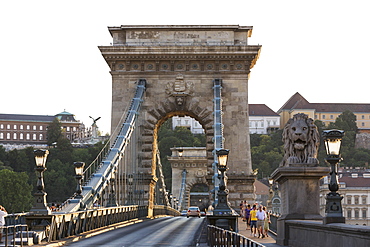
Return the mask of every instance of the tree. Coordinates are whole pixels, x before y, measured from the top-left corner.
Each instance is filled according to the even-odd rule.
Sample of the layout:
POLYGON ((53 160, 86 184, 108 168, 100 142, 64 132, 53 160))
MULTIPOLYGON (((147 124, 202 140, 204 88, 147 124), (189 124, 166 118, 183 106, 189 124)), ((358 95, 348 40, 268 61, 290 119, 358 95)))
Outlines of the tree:
POLYGON ((54 118, 53 122, 49 124, 47 131, 47 143, 50 147, 51 146, 61 137, 62 133, 62 127, 60 121, 57 119, 59 118, 54 118))
POLYGON ((32 186, 28 184, 28 175, 24 172, 14 172, 7 169, 2 169, 4 170, 0 170, 0 186, 1 190, 0 197, 0 204, 6 208, 9 213, 17 213, 25 211, 29 211, 32 206, 33 201, 33 197, 31 194, 32 186))

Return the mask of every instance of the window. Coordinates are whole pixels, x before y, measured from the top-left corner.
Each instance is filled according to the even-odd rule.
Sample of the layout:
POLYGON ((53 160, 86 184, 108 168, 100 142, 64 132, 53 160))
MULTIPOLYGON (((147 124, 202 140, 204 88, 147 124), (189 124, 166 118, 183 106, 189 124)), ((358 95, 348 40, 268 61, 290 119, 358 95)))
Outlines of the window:
POLYGON ((352 217, 351 213, 351 209, 348 209, 347 212, 347 218, 351 219, 350 218, 352 217))
POLYGON ((30 134, 28 132, 26 135, 26 139, 29 140, 30 140, 30 134))
POLYGON ((8 140, 10 139, 10 133, 6 133, 8 134, 6 135, 8 140))
POLYGON ((362 218, 365 219, 367 218, 367 210, 366 209, 362 209, 362 218))
POLYGON ((68 125, 66 128, 67 133, 68 132, 70 131, 70 127, 68 125))
POLYGON ((73 127, 73 131, 76 131, 76 127, 73 127))
POLYGON ((181 125, 181 120, 177 120, 177 125, 181 125))
POLYGON ((40 126, 39 129, 41 132, 43 130, 43 126, 40 126))
POLYGON ((17 129, 17 125, 14 125, 13 128, 14 129, 16 130, 17 129))
POLYGON ((362 115, 362 119, 365 119, 365 117, 366 116, 362 115))
POLYGON ((189 120, 185 120, 185 125, 189 125, 189 120))
POLYGON ((36 135, 37 134, 33 134, 33 140, 37 140, 36 135))
POLYGON ((0 129, 3 129, 4 127, 4 125, 2 124, 0 124, 0 129))
POLYGON ((17 138, 17 133, 13 133, 13 139, 16 140, 17 138))
POLYGON ((4 134, 2 133, 0 133, 0 139, 4 139, 4 134))
POLYGON ((43 134, 40 134, 39 136, 39 140, 42 141, 43 139, 43 134))
POLYGON ((362 196, 362 204, 365 205, 366 203, 366 196, 362 196))
POLYGON ((357 196, 355 196, 354 200, 354 204, 357 205, 359 204, 359 197, 357 196))
POLYGON ((347 198, 347 204, 351 204, 351 197, 349 195, 347 198))
POLYGON ((24 137, 23 133, 20 133, 20 138, 22 141, 24 137))
POLYGON ((30 125, 27 125, 26 128, 28 130, 30 130, 30 125))
POLYGON ((37 126, 35 124, 33 127, 33 130, 37 130, 37 126))
POLYGON ((365 125, 365 123, 363 122, 361 124, 363 128, 365 125))
POLYGON ((10 124, 8 124, 7 127, 7 129, 10 129, 10 124))
POLYGON ((20 125, 20 129, 23 130, 23 125, 20 125))
POLYGON ((322 119, 325 119, 325 115, 322 115, 322 119))
POLYGON ((333 115, 330 115, 330 119, 333 119, 334 118, 333 115))
POLYGON ((359 210, 357 209, 355 209, 355 218, 358 219, 359 217, 359 210))

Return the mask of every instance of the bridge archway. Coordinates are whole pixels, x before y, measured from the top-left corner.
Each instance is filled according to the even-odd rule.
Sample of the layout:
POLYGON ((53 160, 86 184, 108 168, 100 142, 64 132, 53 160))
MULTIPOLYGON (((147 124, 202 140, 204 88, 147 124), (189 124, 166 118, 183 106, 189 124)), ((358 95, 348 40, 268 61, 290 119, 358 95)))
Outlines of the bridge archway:
POLYGON ((130 26, 108 27, 113 39, 113 46, 103 46, 99 47, 105 60, 109 66, 112 77, 112 131, 117 126, 129 105, 138 79, 145 78, 147 87, 139 118, 141 133, 138 137, 138 156, 140 156, 138 166, 141 172, 146 175, 146 182, 149 188, 148 206, 154 205, 154 188, 157 181, 156 173, 157 155, 158 146, 157 142, 158 128, 169 117, 182 114, 190 116, 198 120, 205 129, 207 166, 211 168, 214 158, 213 152, 214 148, 214 101, 215 97, 213 89, 215 79, 222 80, 223 124, 224 148, 230 149, 228 178, 229 200, 232 206, 236 208, 241 199, 252 201, 255 197, 253 187, 255 177, 252 173, 252 169, 250 153, 248 109, 248 82, 250 70, 257 61, 260 49, 260 45, 248 45, 248 39, 251 35, 252 27, 239 26, 235 25, 223 26, 130 26))

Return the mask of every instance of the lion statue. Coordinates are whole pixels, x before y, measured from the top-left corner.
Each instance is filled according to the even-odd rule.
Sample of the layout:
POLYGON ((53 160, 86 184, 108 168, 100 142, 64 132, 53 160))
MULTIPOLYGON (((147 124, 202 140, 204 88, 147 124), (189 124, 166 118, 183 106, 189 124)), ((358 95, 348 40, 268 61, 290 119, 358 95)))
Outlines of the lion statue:
POLYGON ((293 118, 289 119, 283 130, 282 138, 284 145, 284 157, 280 165, 288 167, 291 166, 317 166, 319 162, 318 163, 317 155, 320 139, 320 137, 317 128, 312 119, 307 116, 308 115, 302 113, 298 113, 293 116, 293 118))

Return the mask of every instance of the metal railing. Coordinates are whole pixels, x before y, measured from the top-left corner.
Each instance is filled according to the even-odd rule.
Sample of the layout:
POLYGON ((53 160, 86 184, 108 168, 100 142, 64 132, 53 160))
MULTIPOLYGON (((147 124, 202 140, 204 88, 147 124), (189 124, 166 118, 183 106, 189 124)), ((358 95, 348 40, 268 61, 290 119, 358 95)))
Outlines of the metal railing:
POLYGON ((4 242, 5 246, 23 246, 23 239, 27 239, 27 243, 29 242, 29 238, 28 227, 26 224, 15 224, 17 225, 12 225, 2 226, 0 229, 1 230, 5 233, 4 235, 5 239, 4 242), (25 237, 23 233, 27 233, 25 237), (12 236, 12 238, 9 237, 12 236))
POLYGON ((208 225, 207 232, 207 239, 208 245, 212 247, 214 246, 227 247, 231 246, 236 247, 265 247, 265 245, 263 245, 235 232, 234 232, 217 227, 212 225, 208 225))
POLYGON ((130 220, 147 217, 148 213, 148 209, 147 206, 139 206, 136 205, 132 206, 124 206, 104 208, 95 209, 91 210, 81 211, 70 213, 58 214, 54 214, 47 239, 47 242, 58 240, 85 232, 108 226, 114 224, 124 222, 130 220))

